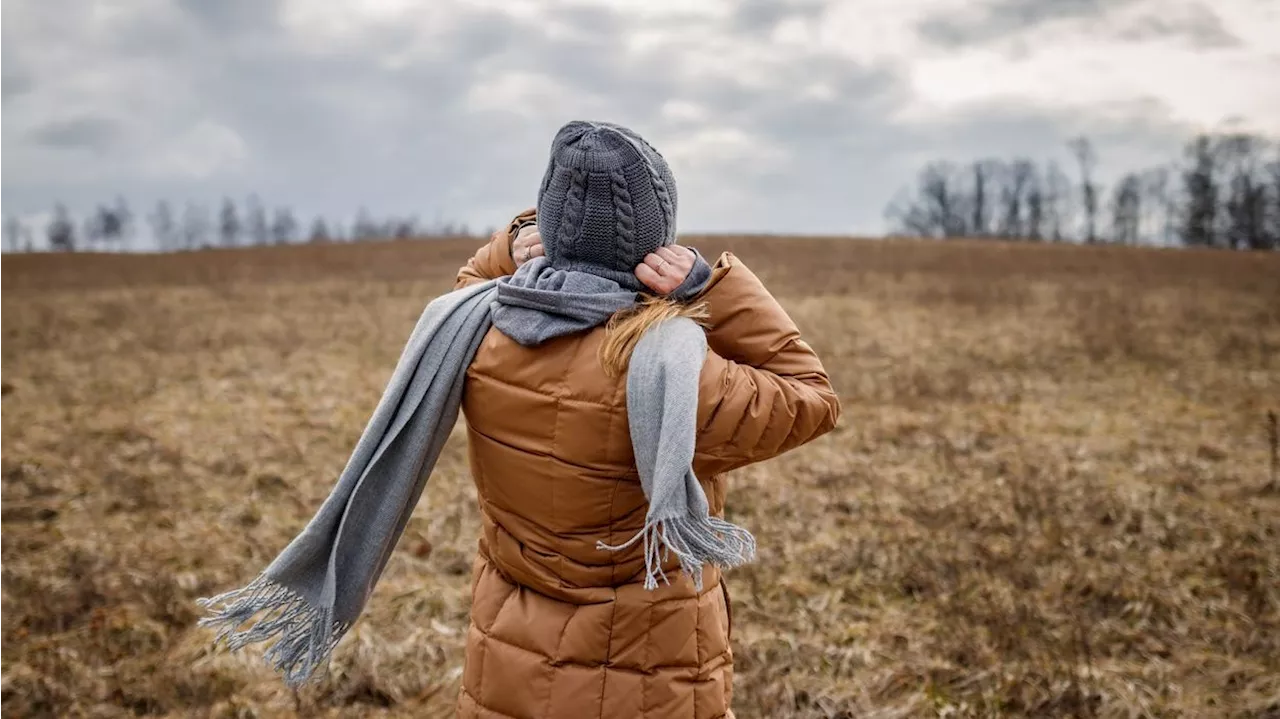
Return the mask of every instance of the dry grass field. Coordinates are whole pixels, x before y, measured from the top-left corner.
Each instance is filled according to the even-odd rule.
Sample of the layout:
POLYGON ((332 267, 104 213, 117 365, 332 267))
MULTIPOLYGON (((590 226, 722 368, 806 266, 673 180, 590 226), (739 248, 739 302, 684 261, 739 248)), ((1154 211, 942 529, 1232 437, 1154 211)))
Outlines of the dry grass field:
MULTIPOLYGON (((738 672, 734 705, 740 717, 1280 717, 1280 482, 1274 474, 1266 413, 1280 410, 1280 254, 791 238, 710 238, 695 242, 708 256, 729 247, 765 278, 825 360, 846 408, 839 429, 807 447, 735 474, 729 515, 755 532, 761 547, 758 563, 729 573, 738 672)), ((250 580, 301 527, 332 487, 425 302, 446 289, 474 240, 201 252, 177 256, 22 256, 3 259, 3 712, 6 717, 450 716, 458 687, 478 521, 461 432, 456 432, 363 618, 338 647, 329 679, 294 695, 262 664, 256 650, 238 656, 211 651, 193 600, 250 580)))

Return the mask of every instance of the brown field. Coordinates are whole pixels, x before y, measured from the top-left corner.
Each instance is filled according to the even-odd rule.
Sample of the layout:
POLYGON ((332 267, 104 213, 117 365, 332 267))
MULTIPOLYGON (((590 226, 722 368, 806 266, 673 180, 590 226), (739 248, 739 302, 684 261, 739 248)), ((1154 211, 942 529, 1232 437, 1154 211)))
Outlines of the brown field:
MULTIPOLYGON (((708 255, 731 247, 771 285, 826 362, 846 407, 840 428, 808 447, 736 474, 729 515, 754 531, 761 547, 758 563, 727 575, 734 606, 735 707, 741 718, 973 716, 1280 717, 1280 498, 1266 416, 1280 409, 1280 255, 962 243, 715 237, 695 243, 708 255)), ((237 656, 211 651, 193 600, 250 580, 308 520, 340 472, 424 303, 443 290, 475 242, 443 241, 218 251, 164 257, 26 256, 3 259, 3 711, 5 716, 113 717, 450 716, 458 687, 478 520, 461 433, 456 433, 361 621, 338 648, 329 679, 294 695, 262 663, 256 649, 237 656)))

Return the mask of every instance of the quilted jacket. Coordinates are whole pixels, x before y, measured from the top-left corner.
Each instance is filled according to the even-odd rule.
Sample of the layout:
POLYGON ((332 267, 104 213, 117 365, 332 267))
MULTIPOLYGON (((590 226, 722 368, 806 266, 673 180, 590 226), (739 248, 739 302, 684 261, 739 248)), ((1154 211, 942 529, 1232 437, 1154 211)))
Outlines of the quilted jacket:
MULTIPOLYGON (((484 339, 465 378, 463 408, 468 430, 470 463, 484 524, 472 577, 473 602, 457 716, 490 719, 695 719, 732 718, 731 605, 718 568, 706 567, 700 593, 672 557, 665 567, 673 582, 648 592, 642 586, 644 563, 639 543, 625 552, 597 550, 597 540, 618 544, 642 528, 648 506, 634 466, 626 413, 625 378, 609 378, 596 357, 606 329, 598 328, 525 348, 493 328, 484 339)), ((695 471, 706 491, 713 515, 723 516, 729 470, 785 452, 832 429, 841 409, 823 366, 780 305, 742 261, 727 252, 715 263, 711 280, 699 298, 710 306, 709 350, 700 379, 695 471)), ((509 241, 520 221, 534 219, 530 210, 496 233, 458 273, 458 287, 515 272, 509 241)))

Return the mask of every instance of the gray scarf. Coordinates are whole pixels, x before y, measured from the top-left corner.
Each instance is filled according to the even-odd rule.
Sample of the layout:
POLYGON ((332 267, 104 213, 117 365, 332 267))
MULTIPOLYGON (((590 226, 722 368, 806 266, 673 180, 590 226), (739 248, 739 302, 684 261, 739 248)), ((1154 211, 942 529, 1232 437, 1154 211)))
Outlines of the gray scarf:
MULTIPOLYGON (((598 326, 619 310, 633 306, 638 296, 615 282, 582 272, 555 270, 540 258, 523 265, 515 275, 447 293, 428 304, 412 333, 383 394, 334 489, 299 535, 247 586, 196 601, 210 613, 198 625, 220 628, 214 642, 226 639, 231 652, 249 644, 276 639, 264 656, 292 688, 304 683, 327 664, 333 649, 362 611, 423 490, 459 412, 465 372, 491 325, 526 346, 598 326), (267 613, 246 629, 238 629, 261 611, 267 613)), ((679 318, 662 322, 649 329, 634 348, 627 375, 627 408, 636 464, 649 507, 644 528, 622 545, 596 544, 603 550, 620 550, 643 540, 646 563, 645 589, 656 589, 659 578, 670 583, 661 567, 662 551, 675 555, 699 591, 704 562, 728 568, 754 559, 755 539, 744 529, 710 515, 706 496, 691 468, 695 443, 698 381, 707 348, 705 334, 691 319, 679 318)), ((703 261, 697 272, 709 274, 703 261)))

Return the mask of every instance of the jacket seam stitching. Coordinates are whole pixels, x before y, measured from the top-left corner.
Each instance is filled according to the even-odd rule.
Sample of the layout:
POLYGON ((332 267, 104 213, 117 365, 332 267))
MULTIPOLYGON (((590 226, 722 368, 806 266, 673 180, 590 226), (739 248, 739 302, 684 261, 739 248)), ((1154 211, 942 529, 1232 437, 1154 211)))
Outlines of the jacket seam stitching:
MULTIPOLYGON (((586 467, 582 464, 556 455, 517 446, 504 441, 475 427, 468 422, 468 429, 478 437, 506 449, 533 457, 549 459, 557 463, 588 472, 603 473, 597 467, 586 467)), ((633 483, 640 482, 637 474, 633 472, 622 472, 620 478, 615 477, 591 476, 586 478, 590 480, 609 481, 628 481, 633 483)))
POLYGON ((599 715, 604 716, 605 699, 607 692, 607 682, 612 661, 612 641, 615 629, 618 599, 616 587, 613 591, 613 599, 611 605, 611 610, 606 648, 605 661, 602 668, 601 695, 600 694, 599 715))
POLYGON ((572 620, 572 613, 559 634, 559 638, 554 652, 555 656, 547 658, 547 697, 543 716, 551 716, 551 710, 554 693, 555 679, 561 653, 561 647, 567 630, 568 622, 572 620))
MULTIPOLYGON (((469 370, 476 376, 502 386, 519 390, 533 394, 561 399, 569 402, 589 405, 607 409, 611 409, 616 406, 605 400, 587 398, 565 394, 550 395, 544 391, 509 381, 483 370, 469 370)), ((568 387, 560 387, 561 392, 568 392, 568 387)))
MULTIPOLYGON (((648 668, 609 665, 603 662, 593 662, 570 660, 560 662, 560 666, 569 666, 585 669, 596 669, 607 668, 612 671, 639 675, 650 675, 664 671, 691 672, 700 675, 705 665, 715 663, 715 659, 728 657, 729 651, 722 651, 708 657, 706 662, 697 661, 691 664, 673 663, 656 664, 648 668)), ((545 652, 508 640, 474 625, 476 632, 484 636, 488 641, 508 647, 543 659, 552 660, 545 652)))
MULTIPOLYGON (((783 397, 781 402, 777 401, 772 402, 769 414, 764 425, 764 430, 760 439, 763 440, 766 435, 768 428, 774 426, 774 418, 778 410, 780 405, 785 403, 785 397, 783 397)), ((768 448, 761 460, 778 456, 780 453, 781 444, 768 448)), ((783 444, 795 429, 795 422, 791 422, 786 432, 783 436, 783 444)))

